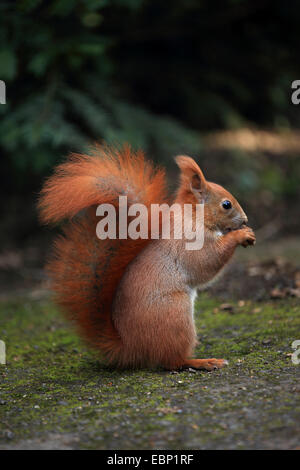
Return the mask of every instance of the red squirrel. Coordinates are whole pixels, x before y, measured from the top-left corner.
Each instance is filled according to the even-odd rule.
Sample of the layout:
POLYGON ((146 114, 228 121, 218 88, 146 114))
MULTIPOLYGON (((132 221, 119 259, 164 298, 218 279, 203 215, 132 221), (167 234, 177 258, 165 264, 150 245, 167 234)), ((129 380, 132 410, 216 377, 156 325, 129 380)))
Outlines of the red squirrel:
POLYGON ((54 244, 54 253, 47 266, 58 304, 74 322, 82 336, 113 366, 123 368, 152 367, 159 366, 169 370, 188 368, 212 370, 223 367, 228 362, 224 359, 196 359, 191 357, 197 341, 193 315, 193 305, 197 288, 211 281, 223 268, 239 245, 246 246, 255 244, 255 236, 251 228, 247 226, 247 217, 236 199, 220 185, 207 181, 198 165, 190 156, 176 156, 176 161, 180 169, 180 182, 175 196, 170 197, 166 188, 165 171, 146 160, 142 151, 134 152, 126 145, 120 150, 98 145, 91 155, 71 155, 68 160, 58 166, 53 176, 48 179, 41 193, 39 208, 43 223, 52 223, 67 219, 62 235, 57 238, 54 244), (204 244, 202 249, 190 251, 185 249, 185 241, 181 239, 113 239, 99 240, 96 235, 96 226, 99 219, 96 215, 96 209, 99 204, 106 203, 112 204, 118 212, 118 199, 119 195, 127 195, 129 204, 138 202, 150 209, 151 204, 172 203, 196 205, 200 202, 204 203, 204 244))

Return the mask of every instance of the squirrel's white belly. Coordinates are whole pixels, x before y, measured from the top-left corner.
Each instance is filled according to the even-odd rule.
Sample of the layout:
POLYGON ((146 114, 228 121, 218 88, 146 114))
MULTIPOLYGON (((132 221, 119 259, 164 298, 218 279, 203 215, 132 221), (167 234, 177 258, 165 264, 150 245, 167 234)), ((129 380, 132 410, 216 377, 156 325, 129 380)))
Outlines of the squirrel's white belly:
POLYGON ((194 306, 197 295, 197 289, 195 288, 193 289, 191 289, 190 297, 191 303, 191 309, 193 320, 194 318, 194 306))

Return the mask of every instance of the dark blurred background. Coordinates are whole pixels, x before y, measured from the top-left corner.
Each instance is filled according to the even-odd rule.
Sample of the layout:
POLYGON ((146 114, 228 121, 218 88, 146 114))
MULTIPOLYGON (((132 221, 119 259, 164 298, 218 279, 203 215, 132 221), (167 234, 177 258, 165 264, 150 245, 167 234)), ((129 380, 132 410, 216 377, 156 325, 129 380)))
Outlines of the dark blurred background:
POLYGON ((44 180, 55 164, 71 151, 85 151, 94 140, 121 144, 126 141, 136 148, 143 148, 152 159, 167 166, 171 185, 176 171, 172 156, 184 152, 196 157, 207 177, 226 186, 240 201, 258 235, 258 244, 252 256, 276 259, 280 256, 296 262, 299 256, 299 227, 300 131, 300 107, 291 103, 291 82, 300 78, 299 55, 300 6, 298 1, 226 0, 212 2, 200 0, 32 0, 7 1, 0 2, 0 79, 6 82, 7 103, 0 106, 1 197, 0 268, 0 288, 5 291, 15 285, 26 287, 43 279, 42 268, 53 233, 39 226, 35 205, 38 193, 44 180))

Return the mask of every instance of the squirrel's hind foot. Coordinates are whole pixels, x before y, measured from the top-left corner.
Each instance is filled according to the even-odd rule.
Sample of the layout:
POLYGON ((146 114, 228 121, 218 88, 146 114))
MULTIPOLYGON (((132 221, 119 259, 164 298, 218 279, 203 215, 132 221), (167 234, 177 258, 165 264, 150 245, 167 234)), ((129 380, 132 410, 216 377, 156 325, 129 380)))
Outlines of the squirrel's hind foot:
POLYGON ((219 359, 212 358, 208 359, 187 359, 181 367, 183 369, 190 368, 204 370, 211 371, 213 370, 222 368, 228 365, 228 361, 224 359, 219 359))

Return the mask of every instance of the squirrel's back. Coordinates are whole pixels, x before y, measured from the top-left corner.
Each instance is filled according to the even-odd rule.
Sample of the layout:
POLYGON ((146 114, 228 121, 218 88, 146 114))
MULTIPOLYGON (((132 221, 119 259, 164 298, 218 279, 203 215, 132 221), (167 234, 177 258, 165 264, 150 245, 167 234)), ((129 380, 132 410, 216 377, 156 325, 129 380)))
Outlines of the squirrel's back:
POLYGON ((82 334, 90 344, 103 353, 107 360, 116 363, 121 349, 121 341, 111 319, 111 307, 116 289, 129 263, 152 240, 148 239, 114 239, 98 240, 96 233, 96 226, 99 220, 96 216, 96 207, 100 204, 112 204, 116 210, 117 222, 119 209, 118 196, 127 196, 129 205, 135 203, 142 203, 148 208, 154 203, 161 203, 167 200, 165 175, 163 170, 154 168, 153 164, 145 160, 143 152, 134 153, 128 145, 119 150, 97 146, 91 156, 72 154, 67 161, 58 166, 53 176, 48 179, 42 191, 39 206, 42 220, 47 223, 58 222, 64 219, 68 219, 63 229, 63 234, 55 240, 54 252, 47 265, 57 302, 74 322, 82 334))

